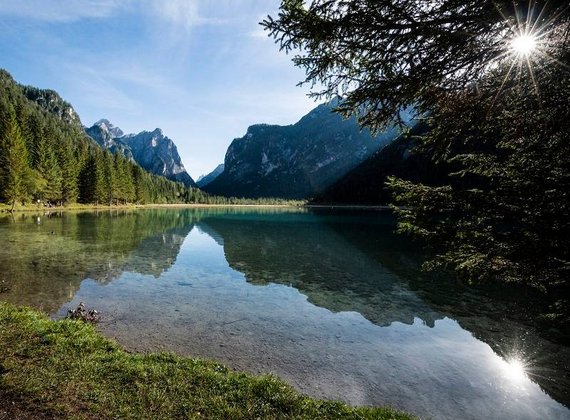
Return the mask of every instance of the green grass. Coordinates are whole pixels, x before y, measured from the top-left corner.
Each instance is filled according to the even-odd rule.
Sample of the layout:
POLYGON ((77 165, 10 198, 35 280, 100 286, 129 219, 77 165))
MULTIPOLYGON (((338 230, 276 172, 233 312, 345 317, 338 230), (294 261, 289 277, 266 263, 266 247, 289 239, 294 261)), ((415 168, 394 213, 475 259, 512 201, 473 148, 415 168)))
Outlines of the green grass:
MULTIPOLYGON (((24 205, 17 203, 14 209, 15 212, 46 212, 50 211, 55 212, 65 210, 81 210, 104 209, 127 209, 141 207, 133 204, 125 205, 113 206, 86 204, 75 203, 62 206, 46 207, 30 203, 24 205)), ((11 209, 11 205, 0 203, 0 213, 8 213, 11 209)))
POLYGON ((66 418, 208 418, 233 419, 278 418, 409 419, 413 417, 385 408, 354 408, 338 402, 316 400, 302 395, 280 380, 271 376, 254 376, 232 371, 214 362, 180 357, 170 354, 132 354, 123 350, 115 343, 105 338, 91 325, 71 320, 53 321, 37 311, 0 302, 0 391, 25 400, 28 408, 32 406, 38 415, 43 413, 66 418))
MULTIPOLYGON (((243 199, 233 203, 220 204, 190 203, 152 204, 136 204, 102 205, 73 203, 60 206, 49 207, 39 206, 32 204, 23 205, 18 203, 14 208, 14 213, 23 212, 52 212, 69 211, 73 210, 78 211, 103 210, 126 210, 150 208, 190 208, 213 207, 273 207, 278 208, 287 207, 298 208, 307 206, 305 201, 285 200, 277 201, 274 203, 265 203, 259 199, 259 201, 243 199)), ((0 203, 0 213, 11 213, 11 206, 4 203, 0 203)))

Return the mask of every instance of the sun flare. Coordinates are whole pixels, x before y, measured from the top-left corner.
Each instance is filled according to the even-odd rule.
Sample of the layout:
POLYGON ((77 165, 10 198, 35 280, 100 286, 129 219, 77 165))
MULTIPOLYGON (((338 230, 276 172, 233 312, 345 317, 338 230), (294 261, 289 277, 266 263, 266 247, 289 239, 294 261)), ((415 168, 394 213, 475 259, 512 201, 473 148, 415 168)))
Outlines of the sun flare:
POLYGON ((515 37, 511 40, 510 45, 512 51, 520 56, 528 56, 535 50, 537 46, 537 42, 536 37, 529 34, 520 34, 515 37))
POLYGON ((507 377, 514 382, 521 382, 526 376, 526 369, 524 363, 520 360, 516 358, 512 358, 503 362, 503 367, 504 373, 506 377, 507 377))

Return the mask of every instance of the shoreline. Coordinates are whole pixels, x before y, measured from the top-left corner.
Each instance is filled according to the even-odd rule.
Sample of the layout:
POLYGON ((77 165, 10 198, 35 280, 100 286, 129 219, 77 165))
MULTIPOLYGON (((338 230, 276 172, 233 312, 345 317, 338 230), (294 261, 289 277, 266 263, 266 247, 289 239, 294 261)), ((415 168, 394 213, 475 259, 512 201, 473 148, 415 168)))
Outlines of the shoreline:
POLYGON ((55 321, 35 309, 8 304, 0 300, 0 348, 2 356, 0 394, 0 418, 9 418, 13 415, 22 415, 37 418, 239 418, 314 418, 410 420, 415 417, 387 407, 353 407, 338 401, 315 399, 295 391, 293 387, 277 377, 269 375, 257 376, 232 370, 214 361, 195 358, 177 356, 171 353, 130 353, 114 341, 103 336, 94 326, 81 321, 67 319, 55 321))
POLYGON ((348 205, 342 204, 305 204, 301 205, 289 204, 210 204, 178 203, 170 204, 149 204, 139 205, 135 204, 121 205, 93 205, 73 204, 68 206, 40 207, 34 205, 28 206, 19 206, 15 208, 13 212, 9 210, 9 205, 0 204, 0 214, 5 214, 43 212, 92 211, 132 210, 162 208, 189 208, 187 209, 196 208, 286 208, 309 209, 335 209, 358 210, 376 210, 378 211, 391 210, 391 207, 386 205, 362 205, 352 204, 348 205))

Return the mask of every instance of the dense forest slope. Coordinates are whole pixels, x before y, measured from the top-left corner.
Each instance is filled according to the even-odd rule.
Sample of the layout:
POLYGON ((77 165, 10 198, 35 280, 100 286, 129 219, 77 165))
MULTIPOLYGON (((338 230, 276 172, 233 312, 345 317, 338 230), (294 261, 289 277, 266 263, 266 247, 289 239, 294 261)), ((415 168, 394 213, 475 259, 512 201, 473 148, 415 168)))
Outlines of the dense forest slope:
POLYGON ((417 137, 428 131, 424 124, 418 123, 409 132, 401 135, 388 145, 374 154, 326 189, 312 201, 318 204, 346 204, 369 205, 388 205, 391 201, 391 193, 385 184, 389 176, 396 176, 414 182, 419 182, 430 185, 440 183, 447 178, 449 168, 437 164, 433 161, 429 152, 420 152, 414 149, 417 143, 417 137))
POLYGON ((0 200, 11 204, 41 201, 45 204, 134 202, 141 203, 162 203, 183 201, 193 193, 181 184, 150 174, 121 154, 115 154, 103 149, 85 134, 79 117, 70 104, 66 102, 54 91, 19 85, 8 72, 0 69, 0 200))

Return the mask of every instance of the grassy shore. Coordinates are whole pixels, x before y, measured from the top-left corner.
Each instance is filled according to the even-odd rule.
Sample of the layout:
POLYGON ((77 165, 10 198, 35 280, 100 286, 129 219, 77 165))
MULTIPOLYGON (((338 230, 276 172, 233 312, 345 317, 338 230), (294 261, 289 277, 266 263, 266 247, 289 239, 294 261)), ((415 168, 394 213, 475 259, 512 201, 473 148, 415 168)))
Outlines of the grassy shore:
MULTIPOLYGON (((89 205, 76 203, 64 206, 59 206, 51 207, 39 206, 35 204, 25 204, 27 205, 17 204, 14 208, 14 212, 39 212, 52 211, 75 210, 90 210, 116 208, 134 208, 138 207, 134 205, 122 206, 101 206, 89 205)), ((0 213, 9 213, 11 210, 11 206, 4 203, 0 203, 0 213)))
POLYGON ((53 321, 37 311, 0 302, 0 413, 37 418, 200 418, 232 419, 277 418, 409 419, 413 417, 385 408, 354 408, 339 402, 320 401, 302 395, 280 380, 271 376, 254 376, 232 371, 214 362, 180 357, 170 354, 132 354, 123 350, 115 343, 105 338, 91 325, 71 320, 53 321), (2 408, 3 401, 11 406, 2 408))
MULTIPOLYGON (((266 207, 285 208, 301 208, 306 206, 303 202, 293 202, 290 204, 203 204, 199 203, 193 204, 176 203, 172 204, 149 204, 139 205, 135 204, 119 205, 103 205, 81 204, 76 203, 62 206, 46 207, 32 204, 22 205, 16 205, 13 212, 50 212, 73 211, 87 211, 98 210, 102 211, 109 210, 122 210, 158 208, 206 208, 243 207, 254 208, 258 207, 262 208, 266 207)), ((0 202, 0 213, 11 213, 11 206, 0 202)))
MULTIPOLYGON (((24 206, 19 204, 14 208, 14 212, 38 212, 83 211, 90 211, 97 210, 101 211, 110 210, 126 210, 152 208, 234 208, 265 208, 269 207, 274 208, 298 208, 325 209, 378 210, 387 210, 391 207, 382 205, 365 205, 349 204, 345 205, 323 204, 312 204, 301 202, 293 202, 290 204, 153 204, 137 205, 133 204, 125 205, 102 205, 74 204, 62 206, 50 207, 46 207, 29 204, 24 206)), ((10 213, 11 207, 0 202, 0 213, 10 213)))

